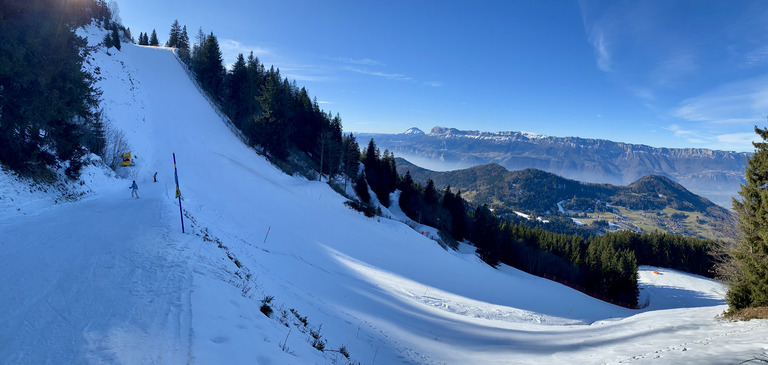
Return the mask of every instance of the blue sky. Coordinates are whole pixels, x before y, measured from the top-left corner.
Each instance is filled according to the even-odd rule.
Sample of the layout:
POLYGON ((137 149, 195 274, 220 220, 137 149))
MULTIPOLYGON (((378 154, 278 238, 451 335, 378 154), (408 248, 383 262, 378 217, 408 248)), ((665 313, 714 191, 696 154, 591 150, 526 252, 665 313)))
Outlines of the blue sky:
POLYGON ((598 138, 663 147, 698 147, 752 152, 753 125, 766 126, 768 104, 768 1, 511 1, 362 1, 358 0, 240 1, 120 0, 118 4, 123 24, 135 35, 156 29, 161 42, 166 42, 171 23, 177 18, 193 38, 199 28, 217 35, 227 64, 233 62, 238 53, 254 53, 267 67, 273 65, 316 97, 324 110, 341 114, 345 131, 398 133, 415 126, 427 132, 435 125, 482 131, 526 131, 549 135, 598 138))

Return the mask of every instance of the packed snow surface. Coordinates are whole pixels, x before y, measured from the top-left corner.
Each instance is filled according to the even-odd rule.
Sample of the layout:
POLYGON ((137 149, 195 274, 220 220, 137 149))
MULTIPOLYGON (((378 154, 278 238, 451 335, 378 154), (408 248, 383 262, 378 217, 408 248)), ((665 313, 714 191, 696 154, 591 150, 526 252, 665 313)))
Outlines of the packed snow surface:
MULTIPOLYGON (((556 283, 504 266, 494 270, 478 260, 471 246, 462 243, 457 251, 445 250, 432 239, 437 233, 427 227, 412 229, 396 206, 383 218, 367 218, 343 205, 345 199, 324 183, 286 175, 240 141, 196 88, 170 49, 123 45, 122 51, 99 49, 90 66, 99 68, 104 110, 115 128, 124 132, 136 160, 117 177, 95 166, 86 167, 79 201, 61 202, 55 192, 39 191, 5 173, 0 176, 0 304, 0 363, 53 364, 78 363, 153 364, 341 364, 345 363, 380 364, 658 363, 736 363, 765 355, 768 350, 768 321, 731 322, 715 319, 724 309, 725 286, 715 281, 667 269, 646 267, 640 269, 641 303, 649 303, 644 310, 631 310, 608 304, 556 283), (173 152, 176 156, 186 233, 181 232, 180 209, 175 194, 173 152), (313 347, 310 329, 327 341, 324 353, 313 347), (262 299, 269 296, 275 313, 270 318, 261 313, 262 299), (140 199, 131 199, 130 180, 138 182, 140 199), (350 352, 349 361, 337 351, 342 345, 350 352), (309 323, 305 328, 293 311, 309 323)), ((103 38, 98 30, 88 28, 92 41, 103 38)))

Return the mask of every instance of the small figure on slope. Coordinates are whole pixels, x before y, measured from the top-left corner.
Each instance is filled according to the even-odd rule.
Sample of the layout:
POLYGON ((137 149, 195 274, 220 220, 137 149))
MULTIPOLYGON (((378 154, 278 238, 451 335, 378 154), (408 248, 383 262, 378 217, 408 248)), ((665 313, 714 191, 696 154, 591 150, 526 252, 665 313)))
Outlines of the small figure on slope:
POLYGON ((132 191, 132 197, 139 198, 138 191, 138 187, 135 181, 135 179, 132 183, 131 187, 129 187, 132 191))
POLYGON ((155 172, 153 176, 154 181, 156 184, 157 180, 157 172, 155 172))

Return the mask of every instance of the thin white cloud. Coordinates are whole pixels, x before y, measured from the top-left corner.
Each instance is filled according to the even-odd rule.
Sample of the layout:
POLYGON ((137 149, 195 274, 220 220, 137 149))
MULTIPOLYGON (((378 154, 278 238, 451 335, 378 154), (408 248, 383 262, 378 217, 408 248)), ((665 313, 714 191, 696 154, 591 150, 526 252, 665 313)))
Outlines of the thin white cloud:
POLYGON ((597 67, 604 72, 613 72, 611 53, 609 49, 609 43, 606 37, 605 26, 610 27, 611 17, 606 17, 604 12, 592 2, 583 0, 579 0, 579 4, 581 12, 584 29, 587 37, 587 41, 593 49, 594 54, 597 67))
POLYGON ((746 53, 744 56, 744 66, 747 67, 761 66, 762 65, 768 64, 768 45, 762 46, 746 53))
POLYGON ((236 59, 238 54, 242 54, 247 57, 252 51, 255 56, 259 57, 269 55, 273 55, 273 52, 268 49, 262 47, 246 45, 239 42, 235 40, 229 39, 220 39, 219 44, 222 54, 226 61, 227 58, 236 59))
POLYGON ((279 58, 277 54, 268 48, 246 45, 235 40, 227 39, 220 39, 219 44, 226 68, 230 69, 236 60, 238 55, 242 54, 247 58, 252 51, 254 56, 258 57, 260 62, 269 68, 269 65, 273 65, 280 70, 281 76, 286 77, 290 80, 314 82, 323 82, 332 80, 334 78, 323 74, 323 68, 314 65, 292 64, 278 66, 273 63, 275 58, 279 58), (273 60, 271 61, 264 60, 268 58, 273 60))
POLYGON ((663 128, 664 129, 668 130, 673 132, 675 136, 680 137, 701 139, 702 136, 696 131, 684 129, 677 124, 673 124, 663 128))
POLYGON ((347 67, 346 70, 357 73, 373 76, 380 77, 392 80, 405 81, 409 81, 413 78, 397 73, 387 73, 358 68, 352 67, 347 67))
POLYGON ((298 72, 284 72, 281 68, 281 76, 288 78, 290 80, 300 81, 317 82, 324 82, 333 80, 333 78, 327 76, 306 74, 298 72))
POLYGON ((715 137, 718 142, 720 143, 738 145, 751 145, 752 142, 756 142, 760 140, 760 137, 755 133, 733 133, 729 134, 722 134, 715 137))
POLYGON ((590 33, 590 41, 593 47, 596 57, 597 67, 604 72, 613 72, 611 54, 609 50, 609 46, 603 31, 599 26, 595 26, 590 33))
POLYGON ((443 86, 443 82, 437 81, 428 81, 430 82, 425 82, 424 85, 438 88, 443 86))
POLYGON ((656 99, 656 97, 655 93, 652 89, 645 87, 639 87, 635 88, 630 88, 630 91, 637 97, 644 100, 648 101, 652 101, 656 99))
POLYGON ((752 79, 728 84, 706 93, 682 101, 678 107, 672 112, 673 116, 689 121, 723 124, 755 124, 768 113, 768 75, 752 79))
POLYGON ((334 76, 329 76, 326 67, 302 64, 288 64, 290 65, 285 65, 279 68, 282 77, 286 77, 290 80, 314 82, 326 82, 335 80, 334 76))
MULTIPOLYGON (((229 39, 218 39, 219 45, 224 63, 224 66, 229 70, 236 61, 239 54, 243 54, 246 59, 252 51, 255 57, 261 58, 264 56, 274 56, 274 52, 262 47, 245 45, 235 40, 229 39)), ((263 60, 259 60, 263 63, 263 60)))
POLYGON ((684 139, 689 143, 704 148, 719 150, 742 151, 751 151, 753 147, 752 142, 760 139, 755 133, 711 133, 708 129, 704 128, 696 130, 682 128, 678 124, 673 124, 662 128, 672 132, 677 137, 684 139))
POLYGON ((367 58, 337 58, 336 60, 346 63, 350 64, 370 66, 385 66, 385 64, 381 62, 367 58))
POLYGON ((650 76, 654 86, 666 86, 673 85, 679 80, 697 72, 699 68, 696 60, 696 56, 695 52, 687 50, 677 50, 669 52, 650 72, 650 76))

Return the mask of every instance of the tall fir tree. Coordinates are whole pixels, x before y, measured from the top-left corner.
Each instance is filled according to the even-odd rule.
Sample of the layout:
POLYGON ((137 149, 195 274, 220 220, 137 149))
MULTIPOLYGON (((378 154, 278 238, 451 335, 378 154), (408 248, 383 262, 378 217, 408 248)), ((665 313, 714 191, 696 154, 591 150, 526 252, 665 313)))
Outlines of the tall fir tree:
POLYGON ((113 41, 112 33, 110 32, 111 33, 106 33, 104 37, 102 42, 104 46, 107 50, 112 47, 114 46, 113 41))
POLYGON ((280 87, 279 74, 271 70, 262 89, 261 94, 258 99, 262 110, 261 114, 254 117, 255 126, 257 129, 257 143, 263 147, 265 153, 277 159, 285 159, 288 155, 288 127, 286 126, 284 113, 285 109, 285 102, 280 87))
POLYGON ((119 51, 121 50, 121 42, 117 25, 114 25, 112 29, 111 36, 112 40, 111 44, 119 51))
MULTIPOLYGON (((63 2, 54 0, 0 1, 0 33, 2 37, 0 44, 0 160, 5 166, 22 174, 52 180, 52 169, 59 164, 69 162, 67 176, 74 177, 79 176, 80 159, 86 151, 83 141, 91 139, 88 134, 100 130, 94 124, 98 122, 98 91, 93 88, 93 77, 83 70, 83 60, 87 52, 87 45, 84 39, 77 36, 74 29, 89 22, 93 13, 86 2, 63 2)), ((106 10, 103 21, 107 22, 109 14, 106 10)))
POLYGON ((248 99, 252 97, 248 89, 248 72, 245 60, 242 54, 239 54, 235 62, 229 72, 227 72, 225 79, 225 88, 224 92, 225 98, 224 107, 224 111, 230 118, 237 128, 243 129, 244 123, 248 117, 246 110, 248 99))
POLYGON ((326 162, 323 164, 326 169, 325 171, 328 175, 329 180, 338 172, 342 154, 342 127, 341 118, 338 113, 335 117, 333 117, 321 133, 321 137, 325 156, 321 156, 321 160, 326 162))
POLYGON ((476 208, 474 215, 472 241, 477 247, 476 252, 481 259, 488 264, 495 267, 499 264, 500 254, 498 239, 498 223, 496 218, 490 210, 485 204, 476 208))
POLYGON ((154 28, 148 41, 148 42, 150 46, 159 46, 159 41, 157 37, 156 31, 154 28))
POLYGON ((166 43, 166 47, 174 47, 174 48, 178 47, 178 45, 180 37, 182 30, 178 20, 174 20, 174 21, 169 32, 169 39, 166 43))
POLYGON ((187 31, 186 25, 183 27, 178 39, 177 46, 179 52, 179 56, 186 64, 189 60, 190 56, 190 48, 189 37, 187 31))
POLYGON ((427 205, 433 205, 437 203, 438 199, 437 192, 435 187, 434 182, 430 177, 427 181, 427 184, 424 191, 424 200, 427 205))
POLYGON ((738 310, 750 307, 768 306, 768 187, 768 133, 768 129, 755 127, 755 131, 761 138, 763 142, 752 142, 756 152, 748 159, 748 166, 746 170, 746 184, 742 185, 739 193, 741 201, 733 199, 733 208, 740 217, 740 229, 743 235, 741 241, 737 243, 732 253, 733 258, 736 264, 736 271, 730 279, 730 287, 726 297, 731 310, 738 310))
POLYGON ((355 185, 355 190, 358 196, 362 202, 366 203, 370 202, 370 195, 364 174, 360 174, 355 185))
POLYGON ((451 220, 452 234, 455 239, 460 241, 464 239, 466 234, 466 212, 465 203, 461 195, 460 189, 456 194, 453 200, 453 203, 449 209, 451 213, 451 220))
POLYGON ((359 165, 360 153, 359 146, 354 135, 350 133, 349 135, 344 137, 344 143, 343 166, 345 176, 352 181, 356 181, 359 170, 359 165))
POLYGON ((194 57, 193 69, 203 89, 207 91, 216 101, 221 94, 224 81, 225 71, 223 64, 223 59, 217 39, 213 33, 210 33, 204 40, 201 47, 197 47, 194 57))

